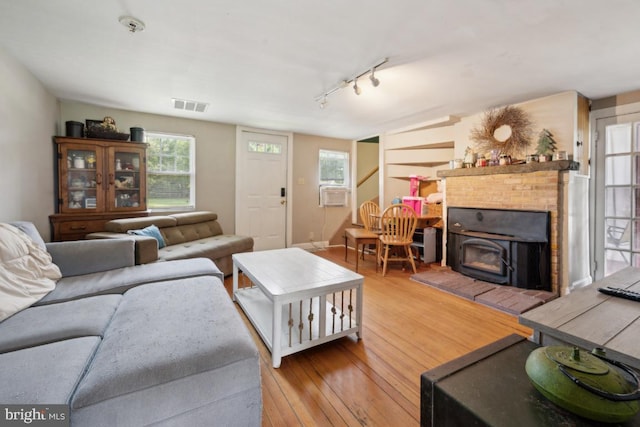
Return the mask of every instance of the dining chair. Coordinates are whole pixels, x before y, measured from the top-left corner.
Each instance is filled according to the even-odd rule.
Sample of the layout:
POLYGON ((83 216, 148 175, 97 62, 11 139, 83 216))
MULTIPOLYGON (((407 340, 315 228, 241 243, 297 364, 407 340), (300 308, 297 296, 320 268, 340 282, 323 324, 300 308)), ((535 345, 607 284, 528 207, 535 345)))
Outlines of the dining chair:
POLYGON ((379 223, 380 217, 380 208, 376 202, 370 201, 365 201, 360 205, 359 209, 359 213, 364 226, 368 230, 376 233, 380 233, 380 227, 379 223))
POLYGON ((377 253, 378 233, 370 228, 370 224, 375 222, 369 219, 369 216, 376 212, 379 216, 379 207, 374 202, 366 201, 359 206, 359 214, 362 219, 365 228, 347 228, 344 235, 345 241, 345 261, 347 261, 348 247, 348 241, 350 240, 354 242, 356 251, 356 262, 355 271, 358 272, 358 262, 360 256, 361 256, 364 261, 365 246, 368 244, 376 244, 376 255, 377 253), (359 255, 360 245, 362 245, 362 254, 359 255))
POLYGON ((417 272, 411 248, 413 241, 413 237, 417 223, 417 213, 410 207, 403 204, 393 204, 384 210, 380 219, 381 231, 379 237, 377 256, 377 263, 381 263, 383 267, 382 275, 385 276, 387 268, 389 262, 407 261, 411 264, 414 274, 417 272))

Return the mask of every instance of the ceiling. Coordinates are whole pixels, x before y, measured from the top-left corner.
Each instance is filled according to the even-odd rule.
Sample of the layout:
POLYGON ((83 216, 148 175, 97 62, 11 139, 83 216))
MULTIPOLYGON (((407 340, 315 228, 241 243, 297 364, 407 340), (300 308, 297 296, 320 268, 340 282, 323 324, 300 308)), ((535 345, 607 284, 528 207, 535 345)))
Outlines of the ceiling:
POLYGON ((114 108, 357 140, 448 115, 462 116, 567 90, 577 90, 592 100, 640 88, 640 57, 634 47, 640 37, 640 3, 636 0, 599 1, 593 0, 399 0, 391 1, 339 0, 179 0, 76 0, 54 1, 30 0, 0 0, 0 45, 34 74, 56 97, 114 108), (381 85, 372 87, 367 75, 359 80, 360 97, 348 86, 331 94, 323 110, 315 99, 344 80, 351 79, 384 58, 389 60, 375 72, 381 85), (170 102, 173 97, 210 103, 204 114, 174 109, 170 102), (145 23, 145 31, 133 34, 119 23, 119 16, 132 15, 145 23))

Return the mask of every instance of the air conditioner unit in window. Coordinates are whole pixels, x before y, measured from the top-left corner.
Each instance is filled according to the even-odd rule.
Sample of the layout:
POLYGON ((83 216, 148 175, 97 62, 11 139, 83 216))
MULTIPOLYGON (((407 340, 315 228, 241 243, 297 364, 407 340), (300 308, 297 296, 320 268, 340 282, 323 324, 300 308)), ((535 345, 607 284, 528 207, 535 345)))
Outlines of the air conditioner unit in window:
POLYGON ((325 207, 333 207, 346 206, 348 201, 348 189, 345 187, 336 187, 324 186, 320 188, 320 206, 325 207))

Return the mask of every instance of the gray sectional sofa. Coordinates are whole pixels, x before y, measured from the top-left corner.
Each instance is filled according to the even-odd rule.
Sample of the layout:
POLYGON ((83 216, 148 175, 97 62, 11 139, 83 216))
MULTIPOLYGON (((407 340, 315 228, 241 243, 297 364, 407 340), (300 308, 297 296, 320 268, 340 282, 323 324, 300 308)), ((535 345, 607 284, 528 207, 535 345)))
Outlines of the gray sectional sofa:
MULTIPOLYGON (((134 426, 151 425, 174 426, 257 426, 261 424, 262 406, 258 350, 222 283, 223 274, 210 259, 197 258, 142 265, 134 264, 134 241, 127 239, 92 240, 46 244, 33 233, 36 229, 28 223, 13 223, 32 235, 33 243, 46 249, 63 276, 55 283, 55 288, 33 304, 0 321, 0 405, 69 404, 71 426, 134 426)), ((16 262, 3 260, 7 266, 16 262)))
POLYGON ((225 276, 232 274, 232 254, 252 251, 254 242, 251 237, 224 233, 217 219, 217 214, 209 211, 196 211, 169 215, 119 219, 110 221, 105 224, 105 231, 88 234, 86 239, 121 238, 125 237, 134 239, 136 243, 136 264, 143 264, 152 262, 200 257, 212 259, 225 276), (158 228, 159 234, 154 237, 147 233, 140 232, 154 226, 158 228))

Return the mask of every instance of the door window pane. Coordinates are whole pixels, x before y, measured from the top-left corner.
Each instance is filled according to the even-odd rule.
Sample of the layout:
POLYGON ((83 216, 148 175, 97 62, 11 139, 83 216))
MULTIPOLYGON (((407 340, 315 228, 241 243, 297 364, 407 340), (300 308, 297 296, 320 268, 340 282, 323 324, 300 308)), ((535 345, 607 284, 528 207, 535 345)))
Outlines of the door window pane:
POLYGON ((631 185, 630 156, 628 155, 619 155, 617 156, 610 156, 605 159, 605 185, 631 185))
POLYGON ((631 151, 631 142, 632 138, 631 131, 631 124, 621 124, 619 125, 607 126, 606 145, 606 154, 627 153, 631 151))
MULTIPOLYGON (((627 267, 630 266, 630 253, 622 251, 613 250, 605 249, 605 276, 610 275, 627 267)), ((639 257, 635 256, 636 263, 639 257)))
POLYGON ((631 192, 629 187, 609 187, 605 189, 605 217, 629 217, 631 213, 631 192))

